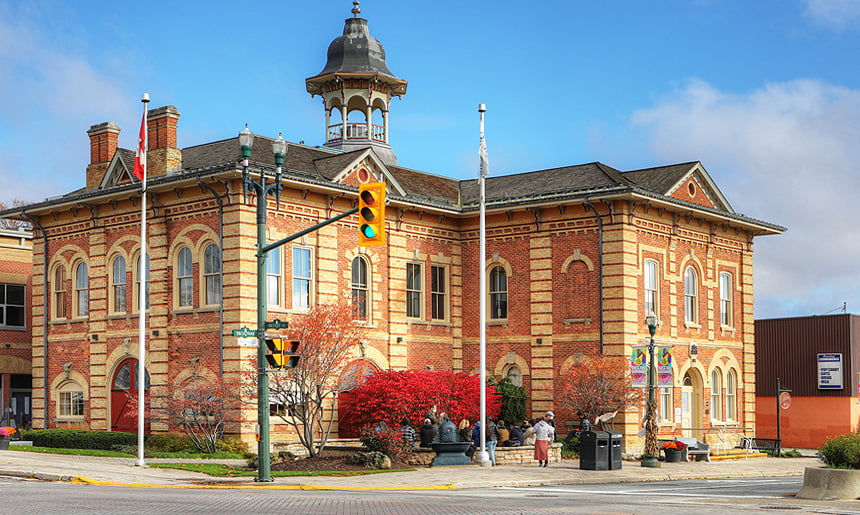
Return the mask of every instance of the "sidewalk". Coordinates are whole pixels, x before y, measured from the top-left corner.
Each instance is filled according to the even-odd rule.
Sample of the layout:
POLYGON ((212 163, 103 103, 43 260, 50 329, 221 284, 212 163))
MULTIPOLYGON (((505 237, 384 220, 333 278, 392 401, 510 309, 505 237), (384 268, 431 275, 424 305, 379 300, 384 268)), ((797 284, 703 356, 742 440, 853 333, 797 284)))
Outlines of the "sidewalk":
MULTIPOLYGON (((545 468, 521 465, 489 467, 461 466, 423 468, 408 472, 397 472, 348 477, 333 477, 327 476, 275 478, 273 482, 257 483, 251 477, 225 478, 178 470, 135 466, 135 459, 41 454, 10 450, 0 452, 0 476, 24 477, 52 481, 77 481, 142 486, 209 488, 285 488, 308 489, 393 489, 412 490, 438 488, 482 488, 502 486, 527 486, 725 478, 781 476, 802 476, 806 467, 822 467, 817 458, 755 458, 717 462, 661 463, 661 468, 644 468, 637 462, 624 462, 619 470, 602 471, 580 470, 578 460, 565 460, 545 468)), ((244 460, 223 460, 218 463, 244 464, 244 460)), ((151 459, 146 464, 175 460, 151 459)))

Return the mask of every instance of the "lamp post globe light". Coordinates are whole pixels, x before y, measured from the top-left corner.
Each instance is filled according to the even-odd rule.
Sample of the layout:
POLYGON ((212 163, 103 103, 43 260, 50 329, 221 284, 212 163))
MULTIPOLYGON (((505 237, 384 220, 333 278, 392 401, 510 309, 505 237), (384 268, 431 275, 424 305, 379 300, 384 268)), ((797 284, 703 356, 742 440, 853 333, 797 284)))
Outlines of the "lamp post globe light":
POLYGON ((654 337, 657 327, 657 317, 653 312, 649 312, 646 318, 646 323, 648 327, 650 335, 650 340, 648 346, 647 380, 648 382, 648 399, 646 409, 646 414, 644 423, 645 433, 645 450, 641 466, 655 468, 660 466, 658 461, 659 449, 657 438, 657 429, 655 415, 656 408, 655 391, 655 342, 654 337))
POLYGON ((252 179, 248 170, 254 136, 246 126, 238 135, 242 156, 242 172, 243 190, 246 194, 250 189, 256 194, 257 250, 257 335, 258 339, 257 366, 258 385, 257 402, 258 422, 257 426, 258 442, 258 474, 254 481, 267 482, 272 481, 270 460, 266 459, 270 454, 269 413, 269 383, 266 354, 267 350, 265 325, 267 320, 267 292, 266 269, 267 253, 263 250, 266 243, 267 195, 274 194, 279 201, 281 189, 281 173, 287 146, 281 135, 273 143, 272 147, 275 163, 277 167, 274 182, 267 185, 265 174, 261 167, 258 180, 252 179))

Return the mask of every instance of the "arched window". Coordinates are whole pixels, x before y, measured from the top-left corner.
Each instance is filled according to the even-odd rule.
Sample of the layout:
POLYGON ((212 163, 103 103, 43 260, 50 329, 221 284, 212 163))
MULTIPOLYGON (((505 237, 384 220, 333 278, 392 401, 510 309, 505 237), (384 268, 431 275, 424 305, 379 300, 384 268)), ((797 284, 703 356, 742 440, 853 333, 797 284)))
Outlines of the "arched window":
POLYGON ((658 294, 657 262, 653 260, 649 259, 644 261, 644 268, 643 272, 644 280, 644 311, 645 317, 652 313, 659 317, 658 294))
MULTIPOLYGON (((144 255, 145 264, 144 269, 145 279, 144 277, 145 285, 145 309, 150 309, 150 282, 151 278, 150 269, 150 258, 148 254, 144 255)), ((140 308, 140 284, 142 275, 141 274, 141 260, 139 256, 137 261, 135 282, 136 284, 134 296, 136 300, 135 307, 138 311, 140 308)))
POLYGON ((123 256, 118 256, 113 260, 111 275, 111 300, 112 312, 117 313, 126 313, 126 262, 123 256))
POLYGON ((77 382, 71 381, 67 381, 59 387, 58 417, 66 419, 82 419, 84 416, 84 395, 83 388, 77 382))
POLYGON ((729 369, 726 378, 726 388, 725 392, 726 398, 726 419, 734 421, 737 420, 737 372, 733 369, 729 369))
POLYGON ((89 286, 88 267, 86 263, 82 262, 75 267, 75 317, 84 317, 88 316, 89 308, 89 286))
POLYGON ((65 272, 63 266, 58 266, 55 271, 54 275, 53 294, 53 311, 55 319, 62 319, 66 317, 65 296, 66 292, 65 285, 65 272))
POLYGON ((177 255, 176 271, 178 299, 178 307, 191 307, 193 304, 193 270, 191 250, 187 247, 182 247, 177 255))
POLYGON ((685 269, 684 278, 685 312, 685 321, 691 323, 696 323, 697 319, 698 289, 698 284, 696 271, 692 266, 685 269))
POLYGON ((720 295, 720 322, 722 326, 732 326, 733 322, 733 314, 732 309, 733 305, 732 298, 733 286, 732 275, 724 272, 719 275, 720 295))
POLYGON ((722 420, 722 396, 723 390, 722 374, 720 368, 714 368, 711 373, 711 420, 718 421, 722 420))
POLYGON ((510 365, 505 373, 505 377, 509 379, 514 386, 522 387, 523 382, 522 373, 521 369, 516 365, 510 365))
POLYGON ((220 248, 214 244, 209 244, 204 251, 204 279, 205 305, 216 305, 221 303, 221 255, 220 248))
POLYGON ((508 316, 508 294, 507 275, 505 269, 501 266, 496 266, 491 269, 489 277, 489 297, 490 319, 506 319, 508 316))
POLYGON ((351 278, 352 304, 357 318, 361 320, 367 320, 369 311, 368 300, 369 287, 368 266, 367 262, 364 258, 360 256, 353 259, 352 263, 351 278))

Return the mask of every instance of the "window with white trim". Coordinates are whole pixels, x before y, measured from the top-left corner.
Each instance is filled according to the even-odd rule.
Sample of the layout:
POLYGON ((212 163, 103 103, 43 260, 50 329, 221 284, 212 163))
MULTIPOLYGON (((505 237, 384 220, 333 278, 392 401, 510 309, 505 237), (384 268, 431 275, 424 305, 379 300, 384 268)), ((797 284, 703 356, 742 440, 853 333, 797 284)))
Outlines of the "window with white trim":
POLYGON ((292 308, 299 310, 307 310, 310 306, 312 278, 311 267, 311 249, 304 247, 297 247, 293 247, 292 260, 292 308))
POLYGON ((448 301, 447 290, 447 268, 443 266, 437 266, 431 266, 431 319, 436 320, 447 320, 447 305, 448 301))
POLYGON ((182 247, 177 254, 176 273, 177 280, 178 304, 179 307, 193 307, 193 264, 191 250, 187 247, 182 247))
POLYGON ((125 313, 127 308, 126 303, 126 262, 124 256, 118 256, 114 258, 111 269, 111 308, 113 313, 125 313))
POLYGON ((60 387, 58 407, 58 413, 59 417, 70 418, 78 418, 84 416, 84 396, 82 388, 75 382, 69 381, 60 387))
POLYGON ((489 318, 494 320, 507 319, 508 315, 508 294, 507 273, 503 266, 498 265, 493 267, 490 271, 488 288, 489 294, 489 310, 490 308, 489 318))
POLYGON ((209 244, 204 251, 204 268, 203 275, 204 279, 205 305, 217 305, 221 303, 222 292, 221 291, 221 269, 222 265, 221 254, 219 246, 215 244, 209 244))
POLYGON ((88 265, 84 262, 79 262, 75 269, 75 317, 84 317, 88 316, 89 310, 89 286, 88 265))
POLYGON ((351 279, 352 303, 356 318, 363 320, 367 320, 369 311, 368 301, 369 297, 369 284, 368 265, 366 260, 363 257, 359 256, 352 260, 351 279))
POLYGON ((689 323, 696 323, 697 319, 698 289, 698 283, 696 271, 693 267, 687 267, 684 274, 684 295, 685 321, 689 323))
POLYGON ((412 318, 420 318, 422 313, 422 265, 418 263, 406 263, 406 316, 412 318))
POLYGON ((664 387, 659 389, 659 421, 662 423, 672 423, 674 414, 673 401, 673 388, 669 387, 664 387))
POLYGON ((726 378, 726 388, 725 392, 726 400, 726 419, 728 420, 737 421, 737 386, 738 388, 737 372, 732 367, 728 371, 726 378))
POLYGON ((281 247, 277 247, 268 252, 266 263, 267 283, 267 301, 270 306, 280 306, 281 276, 281 247))
POLYGON ((65 271, 62 266, 58 266, 55 270, 54 276, 53 293, 53 311, 55 319, 62 319, 66 317, 65 296, 66 292, 65 287, 65 271))
POLYGON ((4 284, 0 283, 0 327, 9 328, 25 328, 25 306, 26 302, 25 285, 15 284, 4 284))
POLYGON ((644 261, 644 267, 643 271, 644 279, 644 312, 646 317, 653 312, 657 316, 659 312, 658 299, 658 292, 657 261, 650 259, 644 261))
POLYGON ((720 294, 720 322, 722 326, 732 327, 733 322, 733 305, 732 298, 733 286, 732 275, 723 271, 719 276, 720 294))
POLYGON ((720 368, 714 368, 711 373, 711 420, 718 421, 722 420, 722 397, 723 389, 722 374, 720 368))

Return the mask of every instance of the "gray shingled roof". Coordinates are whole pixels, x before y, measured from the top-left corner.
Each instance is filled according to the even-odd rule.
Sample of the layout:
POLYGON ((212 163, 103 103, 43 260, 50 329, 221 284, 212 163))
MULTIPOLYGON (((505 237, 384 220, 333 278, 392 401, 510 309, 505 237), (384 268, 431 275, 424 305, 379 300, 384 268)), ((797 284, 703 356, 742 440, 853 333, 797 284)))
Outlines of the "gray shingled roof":
POLYGON ((328 49, 326 66, 316 77, 339 73, 349 74, 353 73, 381 75, 402 82, 387 68, 385 52, 381 43, 370 35, 366 20, 361 18, 351 18, 346 20, 343 35, 333 40, 328 49))
POLYGON ((656 167, 625 172, 623 172, 623 176, 629 180, 649 190, 665 195, 669 193, 670 189, 680 181, 698 162, 690 162, 672 165, 656 167))

